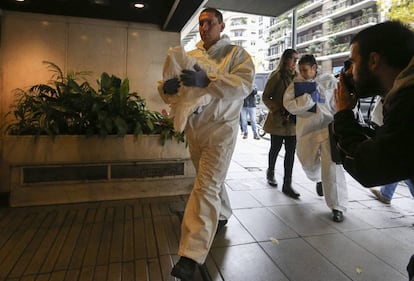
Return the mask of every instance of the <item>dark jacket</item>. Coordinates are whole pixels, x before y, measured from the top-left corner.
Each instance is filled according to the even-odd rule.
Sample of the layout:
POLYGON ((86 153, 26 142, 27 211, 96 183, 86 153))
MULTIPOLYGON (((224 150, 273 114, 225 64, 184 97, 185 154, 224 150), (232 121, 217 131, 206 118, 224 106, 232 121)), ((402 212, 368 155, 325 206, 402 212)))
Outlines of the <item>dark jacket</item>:
POLYGON ((285 136, 296 136, 296 127, 294 122, 287 122, 285 117, 289 114, 286 110, 283 105, 283 96, 285 91, 296 75, 296 73, 289 73, 288 71, 280 70, 274 70, 269 77, 264 90, 262 99, 264 104, 268 107, 269 111, 264 126, 264 130, 272 135, 285 136))
POLYGON ((385 97, 383 113, 384 119, 384 124, 375 131, 375 135, 368 134, 365 128, 356 121, 352 110, 344 110, 337 113, 334 117, 334 135, 337 141, 337 145, 340 149, 344 167, 350 175, 363 185, 367 187, 377 186, 409 179, 414 180, 414 61, 414 57, 409 66, 398 75, 393 88, 385 97))
POLYGON ((243 103, 243 107, 256 107, 256 99, 255 95, 257 94, 257 89, 254 88, 250 94, 245 98, 243 103))

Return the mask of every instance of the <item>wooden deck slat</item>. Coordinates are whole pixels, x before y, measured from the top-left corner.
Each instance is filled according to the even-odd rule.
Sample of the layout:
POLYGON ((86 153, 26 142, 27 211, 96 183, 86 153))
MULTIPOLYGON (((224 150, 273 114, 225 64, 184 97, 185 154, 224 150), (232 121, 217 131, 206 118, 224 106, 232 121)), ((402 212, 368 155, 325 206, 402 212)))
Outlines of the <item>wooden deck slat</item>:
POLYGON ((113 263, 109 265, 108 270, 107 279, 105 280, 118 281, 122 281, 122 263, 113 263))
POLYGON ((64 281, 66 272, 64 271, 59 271, 51 273, 51 275, 49 281, 64 281))
POLYGON ((108 266, 106 265, 100 265, 95 267, 94 277, 93 279, 94 281, 98 281, 107 280, 108 266))
POLYGON ((152 218, 146 218, 144 219, 145 231, 145 240, 147 251, 147 258, 153 258, 157 257, 158 254, 156 240, 154 231, 152 218))
POLYGON ((171 254, 170 248, 169 245, 169 237, 171 230, 170 228, 169 230, 169 217, 163 216, 159 217, 154 217, 154 226, 159 255, 162 255, 171 254))
MULTIPOLYGON (((140 279, 135 279, 135 270, 134 263, 136 262, 126 262, 122 263, 122 281, 129 281, 142 280, 140 279)), ((145 280, 144 278, 143 280, 145 280)))
POLYGON ((49 281, 51 274, 49 273, 45 273, 47 274, 41 274, 37 276, 35 280, 38 281, 49 281))
POLYGON ((79 280, 77 281, 91 281, 93 280, 94 272, 94 267, 83 267, 81 271, 79 276, 79 280))
POLYGON ((23 252, 18 258, 12 270, 9 275, 9 277, 17 277, 22 276, 28 266, 36 253, 47 233, 48 232, 44 229, 40 229, 36 231, 35 231, 33 236, 31 240, 28 240, 27 244, 23 252))
POLYGON ((160 259, 161 274, 163 279, 161 280, 166 281, 173 281, 176 279, 170 275, 171 269, 172 271, 173 262, 172 257, 169 255, 160 255, 159 261, 160 259))
POLYGON ((22 230, 17 231, 15 236, 11 237, 9 245, 13 245, 13 247, 4 252, 6 256, 0 264, 0 278, 7 277, 14 267, 20 257, 23 253, 25 249, 33 238, 36 232, 36 229, 27 229, 26 231, 22 230))
POLYGON ((154 258, 150 259, 147 259, 149 275, 151 281, 163 281, 162 276, 160 264, 158 258, 154 258))
POLYGON ((96 222, 96 223, 92 225, 89 240, 86 246, 86 249, 84 257, 83 266, 95 266, 97 262, 97 258, 100 244, 103 230, 103 222, 96 222))
POLYGON ((135 261, 135 280, 151 280, 149 274, 149 272, 146 259, 139 259, 135 261))
POLYGON ((135 219, 133 224, 134 230, 134 249, 135 259, 141 259, 146 258, 147 254, 146 244, 145 233, 144 219, 135 219))
POLYGON ((85 263, 84 265, 85 260, 84 259, 86 251, 90 238, 90 234, 92 229, 92 225, 90 224, 85 224, 87 225, 83 225, 79 238, 76 244, 76 248, 74 253, 74 257, 79 260, 76 263, 80 262, 82 267, 85 267, 85 263))
POLYGON ((110 250, 111 246, 112 235, 113 227, 113 222, 104 222, 102 229, 102 235, 98 253, 97 256, 97 264, 100 265, 109 263, 110 250))
POLYGON ((124 262, 127 261, 133 261, 134 257, 134 239, 133 222, 132 218, 130 218, 126 220, 125 219, 124 226, 123 249, 123 255, 122 259, 124 262))
POLYGON ((41 267, 47 256, 58 234, 59 230, 58 228, 50 228, 52 229, 47 229, 47 232, 40 246, 34 255, 25 272, 23 273, 26 275, 37 274, 35 273, 40 272, 41 267))
POLYGON ((73 270, 68 270, 66 273, 64 281, 71 281, 78 280, 78 278, 80 274, 80 270, 78 269, 71 269, 73 270))
POLYGON ((94 222, 95 222, 98 210, 99 209, 93 208, 88 208, 87 211, 84 224, 90 224, 94 222))
POLYGON ((124 230, 124 225, 123 221, 119 221, 117 219, 114 223, 113 233, 112 237, 110 255, 110 263, 118 262, 122 262, 122 257, 124 230))
MULTIPOLYGON (((37 278, 33 275, 29 275, 31 276, 24 276, 22 279, 21 277, 20 281, 35 281, 35 278, 37 278)), ((7 279, 8 281, 12 281, 16 280, 16 281, 20 279, 17 278, 17 279, 12 278, 14 279, 7 279)))
POLYGON ((76 255, 74 255, 74 252, 80 235, 81 229, 80 225, 72 225, 66 238, 65 242, 57 259, 56 263, 54 267, 54 270, 67 270, 70 263, 73 258, 76 258, 76 255))
POLYGON ((111 221, 112 212, 111 208, 103 207, 96 209, 96 213, 95 217, 91 223, 96 222, 102 222, 111 221))
POLYGON ((177 216, 173 213, 170 205, 171 199, 162 198, 147 200, 122 200, 110 202, 93 202, 89 204, 75 204, 59 206, 44 206, 29 208, 10 208, 11 212, 5 212, 0 208, 0 246, 0 281, 98 281, 176 281, 170 275, 173 259, 172 254, 176 254, 179 236, 179 221, 177 216), (6 216, 14 217, 14 220, 6 216))
POLYGON ((45 261, 42 266, 40 272, 51 272, 53 269, 55 265, 57 259, 60 253, 61 249, 64 245, 67 236, 70 230, 70 228, 66 226, 65 227, 61 227, 53 244, 47 256, 45 261))

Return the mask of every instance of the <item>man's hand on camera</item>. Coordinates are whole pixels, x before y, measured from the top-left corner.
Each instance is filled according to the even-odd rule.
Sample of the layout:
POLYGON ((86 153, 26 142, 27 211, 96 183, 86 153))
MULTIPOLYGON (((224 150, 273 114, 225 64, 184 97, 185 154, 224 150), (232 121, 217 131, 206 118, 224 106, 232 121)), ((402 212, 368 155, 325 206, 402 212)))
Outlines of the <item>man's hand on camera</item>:
POLYGON ((167 94, 172 95, 177 93, 180 86, 180 82, 179 82, 178 78, 173 78, 164 82, 163 86, 163 90, 165 94, 167 94))
POLYGON ((336 108, 338 112, 347 109, 352 109, 356 106, 357 100, 356 96, 354 94, 349 92, 343 82, 343 78, 341 73, 339 81, 337 85, 337 89, 335 89, 335 98, 336 108))
POLYGON ((204 70, 202 70, 198 64, 194 64, 194 69, 195 71, 184 69, 186 70, 183 70, 180 76, 182 83, 186 86, 191 86, 198 87, 202 88, 207 87, 210 82, 210 80, 204 70))

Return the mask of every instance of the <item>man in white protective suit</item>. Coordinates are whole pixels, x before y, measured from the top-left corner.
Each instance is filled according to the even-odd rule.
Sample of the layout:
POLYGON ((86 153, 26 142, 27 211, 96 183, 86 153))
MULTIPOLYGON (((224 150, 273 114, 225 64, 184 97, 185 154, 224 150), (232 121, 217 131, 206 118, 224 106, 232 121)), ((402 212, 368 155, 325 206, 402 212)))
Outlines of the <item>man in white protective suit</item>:
POLYGON ((211 8, 206 8, 199 14, 199 32, 202 40, 197 43, 197 48, 187 54, 199 60, 201 65, 214 64, 216 71, 212 72, 206 71, 196 63, 193 69, 185 69, 181 72, 180 79, 174 78, 164 81, 159 89, 165 94, 176 94, 181 84, 185 86, 194 87, 199 92, 201 88, 213 98, 208 104, 201 106, 190 115, 184 131, 188 141, 190 154, 197 173, 194 185, 186 206, 181 227, 181 236, 178 254, 180 259, 172 270, 171 275, 182 280, 193 280, 196 264, 203 264, 208 254, 216 232, 225 225, 232 213, 225 188, 224 183, 236 142, 239 126, 239 118, 244 98, 250 94, 255 73, 254 65, 250 56, 241 46, 231 45, 229 37, 220 35, 225 26, 221 12, 211 8))
POLYGON ((333 121, 333 116, 336 112, 334 98, 334 91, 336 88, 337 80, 333 75, 329 74, 320 73, 317 68, 316 60, 313 55, 306 54, 301 57, 298 63, 300 75, 289 86, 286 90, 283 101, 285 108, 292 114, 296 114, 297 155, 308 178, 317 183, 317 188, 321 184, 326 203, 332 212, 332 220, 336 222, 342 222, 348 201, 348 195, 345 176, 342 165, 339 165, 332 161, 328 127, 329 123, 333 121), (317 87, 304 93, 298 92, 299 87, 306 84, 315 86, 317 87), (316 82, 314 83, 299 83, 301 82, 316 82), (294 88, 296 83, 297 89, 294 88))

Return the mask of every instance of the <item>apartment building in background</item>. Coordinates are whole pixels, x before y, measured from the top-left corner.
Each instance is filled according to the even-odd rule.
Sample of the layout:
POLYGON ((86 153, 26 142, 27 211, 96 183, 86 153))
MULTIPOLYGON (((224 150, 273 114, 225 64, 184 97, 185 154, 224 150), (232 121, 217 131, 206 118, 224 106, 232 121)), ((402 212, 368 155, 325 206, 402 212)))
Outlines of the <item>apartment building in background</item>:
MULTIPOLYGON (((224 20, 226 25, 224 33, 230 37, 233 43, 244 47, 252 56, 255 63, 257 73, 268 73, 276 68, 281 55, 286 48, 296 48, 300 54, 310 53, 314 55, 323 71, 334 73, 338 72, 349 55, 349 44, 351 37, 363 29, 380 22, 382 18, 377 7, 377 0, 311 0, 278 17, 268 17, 223 11, 224 20), (296 30, 292 27, 296 25, 296 30)), ((189 24, 192 28, 184 29, 182 33, 182 45, 187 49, 192 49, 200 38, 198 32, 198 20, 196 16, 189 24)))

